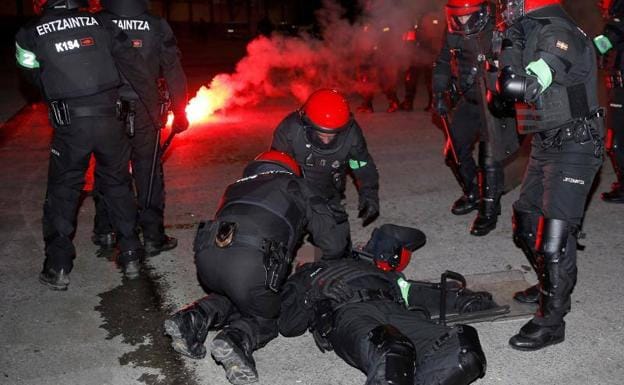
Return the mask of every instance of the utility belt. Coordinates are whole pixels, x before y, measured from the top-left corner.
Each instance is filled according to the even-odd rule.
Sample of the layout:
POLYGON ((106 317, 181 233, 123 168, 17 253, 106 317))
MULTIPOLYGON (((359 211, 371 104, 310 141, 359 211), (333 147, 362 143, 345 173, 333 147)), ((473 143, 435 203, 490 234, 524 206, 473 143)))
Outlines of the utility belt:
POLYGON ((195 240, 194 249, 196 253, 209 247, 215 247, 223 249, 238 247, 242 247, 260 250, 263 254, 263 263, 266 271, 265 284, 266 289, 278 293, 281 289, 290 269, 291 264, 294 257, 292 252, 289 249, 286 242, 264 238, 259 236, 239 233, 238 223, 229 221, 211 221, 200 224, 195 240))
POLYGON ((72 118, 95 117, 112 117, 117 116, 117 110, 115 106, 102 105, 96 106, 69 106, 64 100, 54 100, 49 103, 49 111, 50 119, 58 126, 69 126, 72 122, 72 118))
POLYGON ((622 71, 618 70, 616 70, 605 76, 606 87, 610 89, 619 88, 624 88, 624 79, 622 73, 622 71))
POLYGON ((595 119, 604 119, 605 115, 605 110, 601 107, 592 112, 589 116, 581 119, 577 119, 555 128, 537 133, 541 140, 541 145, 543 149, 554 147, 561 147, 566 142, 572 141, 582 145, 591 142, 594 144, 594 155, 599 158, 601 157, 604 149, 604 139, 594 123, 595 119))

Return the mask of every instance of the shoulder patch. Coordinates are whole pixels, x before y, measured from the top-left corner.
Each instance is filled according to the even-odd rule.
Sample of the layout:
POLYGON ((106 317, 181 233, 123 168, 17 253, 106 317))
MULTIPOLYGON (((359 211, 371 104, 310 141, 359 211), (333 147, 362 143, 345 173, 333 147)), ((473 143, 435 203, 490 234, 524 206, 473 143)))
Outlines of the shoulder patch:
POLYGON ((556 47, 564 51, 567 51, 569 49, 569 45, 565 42, 558 40, 556 43, 556 47))

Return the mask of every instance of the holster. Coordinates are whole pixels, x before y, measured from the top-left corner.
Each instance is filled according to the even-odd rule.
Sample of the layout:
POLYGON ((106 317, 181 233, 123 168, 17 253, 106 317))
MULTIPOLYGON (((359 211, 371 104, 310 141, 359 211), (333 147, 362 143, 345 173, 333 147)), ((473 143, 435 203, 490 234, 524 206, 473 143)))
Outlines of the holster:
POLYGON ((290 267, 292 261, 292 257, 286 245, 282 242, 270 240, 265 240, 263 245, 264 255, 264 264, 266 272, 265 285, 266 289, 270 290, 276 293, 280 291, 283 284, 288 275, 290 267))
POLYGON ((64 101, 60 100, 52 100, 49 105, 49 111, 50 117, 54 122, 58 126, 69 126, 71 123, 71 118, 68 106, 64 101))
POLYGON ((117 102, 117 113, 118 119, 123 121, 125 124, 127 133, 129 137, 133 137, 135 134, 135 127, 136 105, 136 100, 128 100, 122 99, 117 102))

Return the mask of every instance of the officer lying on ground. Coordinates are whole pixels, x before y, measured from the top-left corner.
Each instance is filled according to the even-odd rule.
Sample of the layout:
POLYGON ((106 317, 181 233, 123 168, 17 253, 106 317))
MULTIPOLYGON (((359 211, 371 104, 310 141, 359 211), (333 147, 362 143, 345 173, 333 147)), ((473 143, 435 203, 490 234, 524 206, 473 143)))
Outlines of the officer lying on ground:
POLYGON ((243 178, 230 185, 223 196, 214 220, 202 224, 198 230, 194 247, 198 276, 202 285, 210 294, 176 313, 164 322, 166 333, 173 338, 172 345, 175 350, 192 358, 201 359, 207 354, 204 345, 209 326, 223 328, 212 342, 211 352, 216 361, 224 366, 228 380, 234 384, 242 384, 256 381, 258 377, 251 353, 278 336, 277 320, 280 308, 280 297, 278 293, 289 272, 296 249, 306 229, 314 238, 314 242, 323 252, 323 259, 343 257, 349 244, 348 238, 336 231, 332 213, 324 200, 313 197, 301 176, 301 170, 293 158, 277 151, 270 151, 261 154, 244 169, 243 178))

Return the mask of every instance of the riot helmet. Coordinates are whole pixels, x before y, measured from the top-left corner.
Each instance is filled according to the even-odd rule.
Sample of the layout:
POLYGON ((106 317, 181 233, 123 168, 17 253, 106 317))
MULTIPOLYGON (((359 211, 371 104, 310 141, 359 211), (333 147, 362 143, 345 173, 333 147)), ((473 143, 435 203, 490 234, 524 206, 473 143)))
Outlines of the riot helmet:
POLYGON ((296 160, 286 153, 274 150, 270 150, 259 154, 252 162, 248 164, 244 170, 243 175, 245 177, 267 172, 288 172, 300 177, 302 176, 302 171, 296 160))
POLYGON ((322 149, 327 149, 333 147, 336 140, 337 135, 344 131, 348 128, 352 121, 352 117, 348 103, 343 95, 338 91, 334 89, 319 89, 311 94, 300 110, 301 119, 306 129, 306 134, 313 145, 322 149))
POLYGON ((77 9, 78 8, 89 8, 89 0, 33 0, 33 8, 34 12, 38 15, 42 13, 44 9, 49 8, 77 9))
POLYGON ((123 17, 135 17, 147 12, 148 8, 148 0, 101 0, 101 4, 104 9, 116 15, 123 17))
POLYGON ((485 28, 490 18, 490 6, 488 0, 448 0, 447 4, 445 7, 448 31, 453 34, 468 35, 480 32, 485 28))
POLYGON ((561 4, 561 0, 497 0, 497 13, 507 26, 514 24, 517 20, 534 11, 542 8, 548 6, 561 4))
POLYGON ((624 0, 599 0, 598 5, 604 18, 607 19, 611 17, 620 16, 624 15, 624 0))

